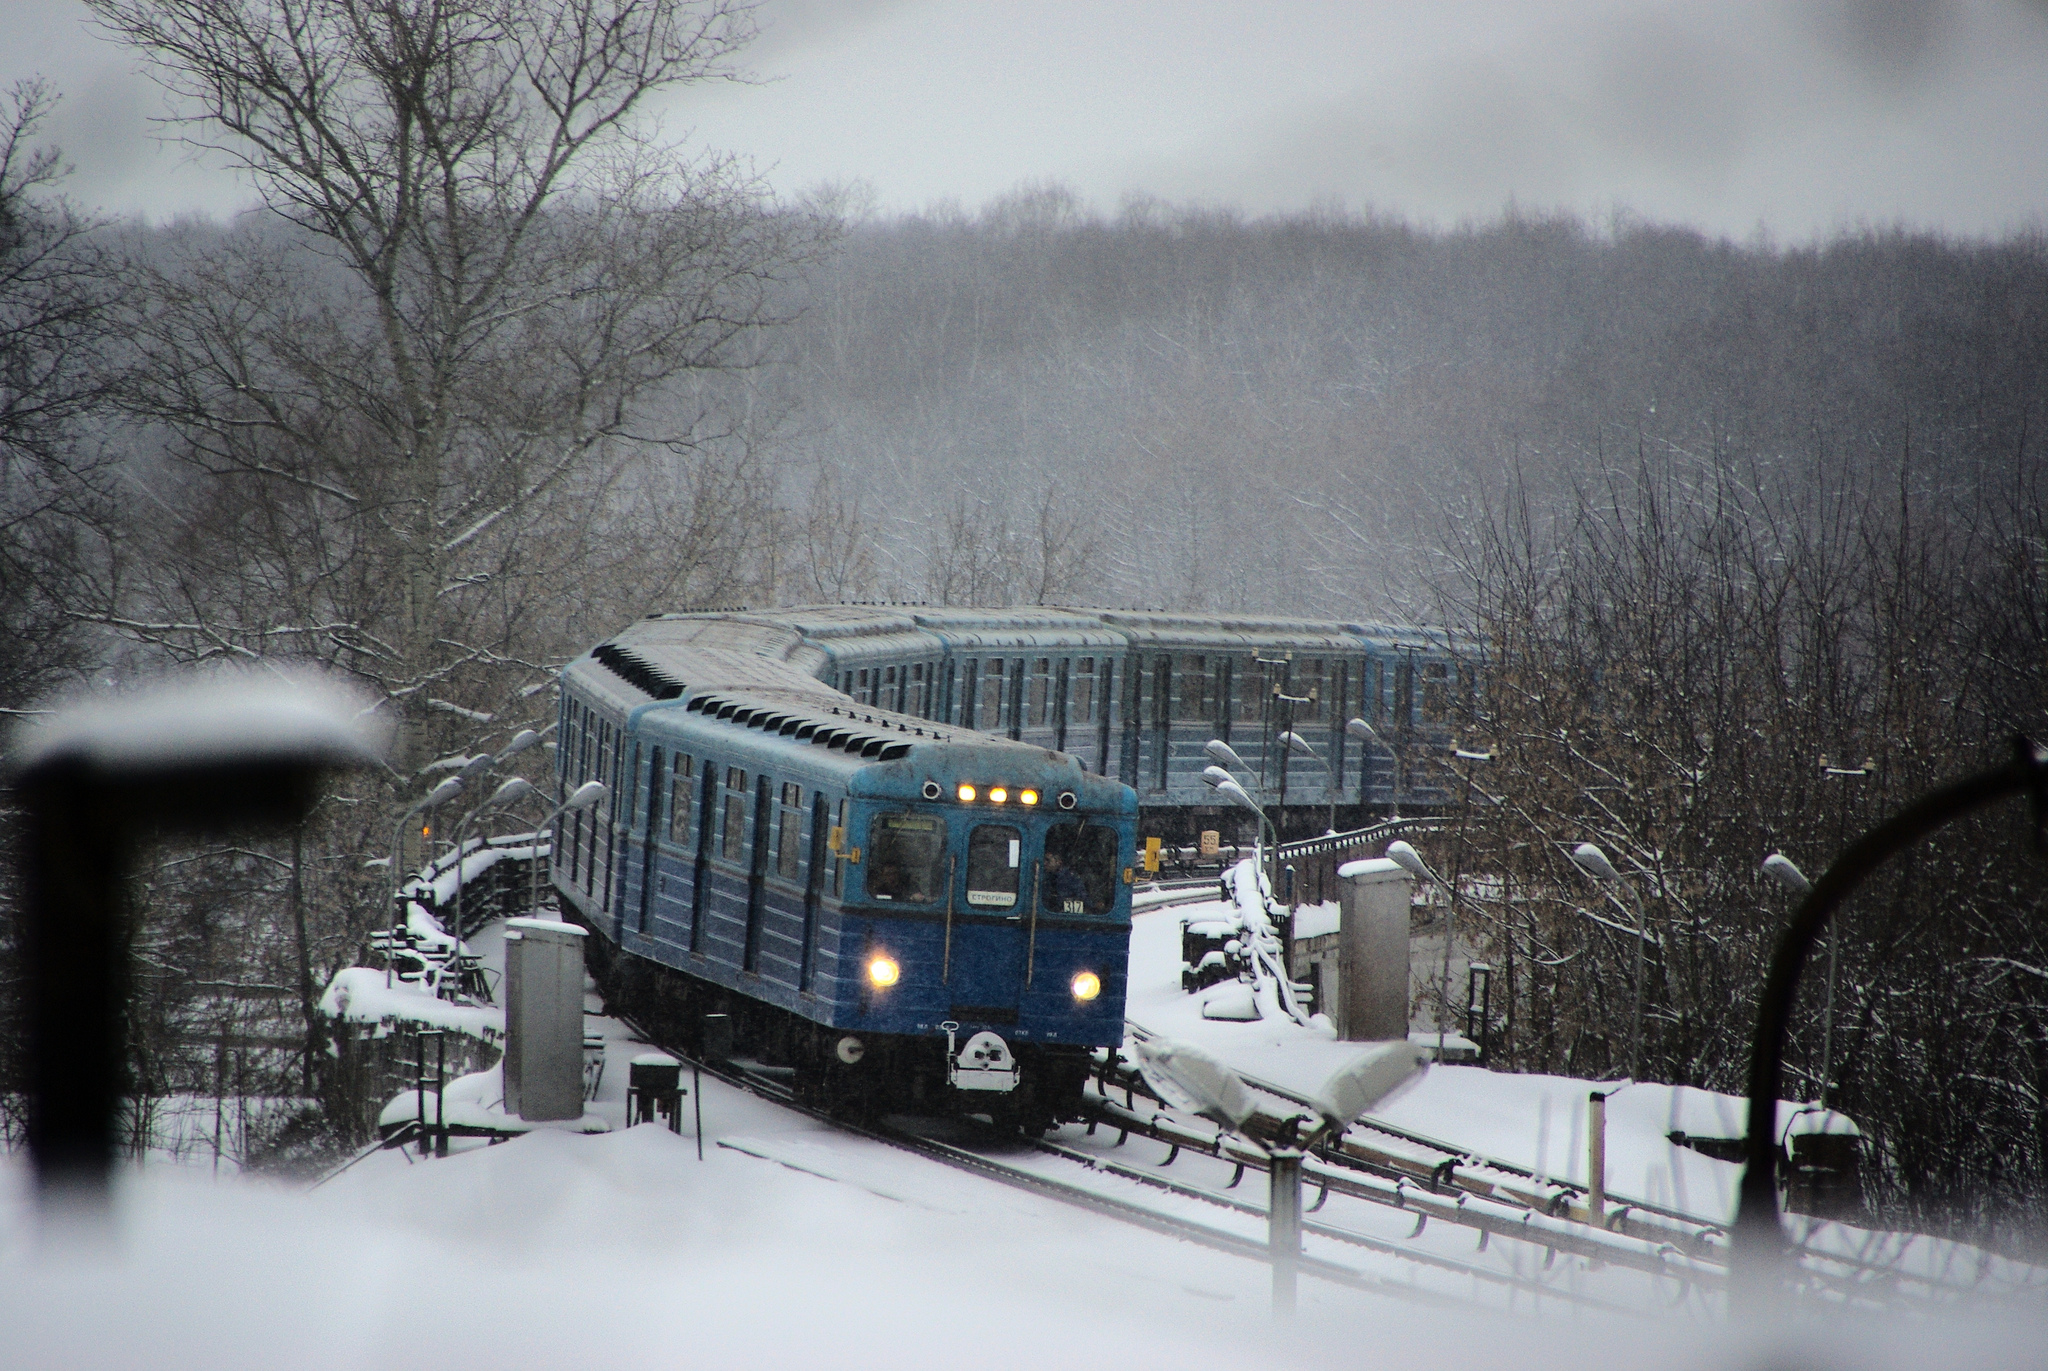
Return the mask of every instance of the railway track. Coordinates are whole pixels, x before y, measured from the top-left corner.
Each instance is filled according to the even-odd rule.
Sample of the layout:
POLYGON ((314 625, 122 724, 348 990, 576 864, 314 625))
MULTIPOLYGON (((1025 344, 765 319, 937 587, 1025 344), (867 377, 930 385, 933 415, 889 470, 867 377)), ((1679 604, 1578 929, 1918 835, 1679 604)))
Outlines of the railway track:
MULTIPOLYGON (((989 1180, 1212 1249, 1264 1263, 1272 1256, 1264 1234, 1266 1207, 1221 1188, 1186 1183, 1087 1152, 1069 1140, 1041 1141, 1028 1145, 992 1134, 973 1147, 900 1124, 858 1125, 798 1102, 785 1071, 744 1061, 706 1062, 667 1044, 653 1044, 721 1081, 843 1132, 900 1149, 989 1180), (1206 1222, 1109 1192, 1102 1180, 1156 1192, 1218 1212, 1216 1222, 1206 1222), (1079 1173, 1073 1180, 1046 1173, 1047 1163, 1079 1173), (1003 1156, 1002 1149, 1016 1149, 1033 1164, 1003 1156)), ((1662 1299, 1634 1304, 1571 1288, 1570 1273, 1554 1266, 1558 1253, 1577 1254, 1571 1244, 1502 1228, 1498 1235, 1527 1246, 1532 1274, 1465 1260, 1354 1226, 1304 1219, 1305 1250, 1297 1261, 1298 1274, 1345 1287, 1441 1307, 1470 1307, 1473 1293, 1490 1289, 1509 1310, 1539 1307, 1545 1300, 1614 1315, 1640 1318, 1706 1287, 1662 1268, 1647 1273, 1667 1283, 1662 1299), (1360 1268, 1329 1255, 1329 1249, 1361 1250, 1402 1263, 1405 1279, 1360 1268), (1455 1291, 1417 1282, 1460 1282, 1467 1288, 1455 1291)), ((1309 1183, 1319 1189, 1318 1210, 1330 1193, 1345 1193, 1345 1177, 1319 1175, 1309 1183)), ((639 1025, 623 1019, 642 1040, 652 1041, 639 1025)))
MULTIPOLYGON (((1534 1243, 1603 1264, 1629 1267, 1707 1291, 1724 1289, 1729 1255, 1728 1237, 1720 1224, 1670 1208, 1610 1195, 1607 1214, 1596 1224, 1584 1188, 1542 1178, 1525 1168, 1377 1121, 1361 1119, 1315 1153, 1304 1168, 1305 1184, 1318 1188, 1318 1206, 1332 1192, 1411 1212, 1421 1224, 1431 1220, 1534 1243)), ((1996 1259, 1975 1248, 1916 1235, 1865 1230, 1861 1253, 1798 1244, 1793 1252, 1808 1294, 1831 1302, 1889 1308, 1972 1304, 2037 1309, 2048 1303, 2048 1270, 1996 1259), (1936 1244, 1945 1255, 1940 1272, 1911 1269, 1900 1260, 1914 1242, 1936 1244)), ((1168 1145, 1167 1165, 1179 1149, 1223 1157, 1247 1171, 1264 1169, 1255 1155, 1232 1151, 1219 1132, 1171 1113, 1121 1057, 1114 1067, 1098 1062, 1095 1126, 1106 1125, 1168 1145), (1152 1109, 1134 1108, 1139 1099, 1151 1100, 1152 1109)), ((1270 1116, 1313 1107, 1311 1100, 1270 1082, 1243 1078, 1270 1116)))

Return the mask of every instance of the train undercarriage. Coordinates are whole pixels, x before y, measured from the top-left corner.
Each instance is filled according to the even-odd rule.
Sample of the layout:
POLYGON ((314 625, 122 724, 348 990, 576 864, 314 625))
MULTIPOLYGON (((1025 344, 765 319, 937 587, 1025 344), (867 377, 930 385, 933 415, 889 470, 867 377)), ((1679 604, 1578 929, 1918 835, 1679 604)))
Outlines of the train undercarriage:
POLYGON ((853 1033, 829 1027, 625 951, 598 934, 585 940, 587 964, 609 1011, 630 1019, 660 1043, 700 1058, 725 1056, 788 1075, 800 1103, 851 1121, 871 1121, 887 1114, 984 1116, 999 1130, 1035 1137, 1066 1120, 1082 1117, 1082 1091, 1091 1069, 1090 1049, 1079 1045, 1009 1044, 989 1032, 925 1036, 853 1033))

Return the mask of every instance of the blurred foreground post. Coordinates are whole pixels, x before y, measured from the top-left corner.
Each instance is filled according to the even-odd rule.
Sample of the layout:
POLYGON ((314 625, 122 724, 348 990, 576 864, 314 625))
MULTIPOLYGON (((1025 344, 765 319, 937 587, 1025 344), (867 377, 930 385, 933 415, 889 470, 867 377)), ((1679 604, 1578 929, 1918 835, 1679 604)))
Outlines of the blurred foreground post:
POLYGON ((12 781, 26 815, 22 856, 24 980, 31 1060, 28 1139, 44 1213, 62 1206, 103 1213, 113 1156, 124 1052, 131 864, 139 847, 157 837, 297 825, 312 810, 323 769, 375 762, 380 752, 364 730, 361 702, 327 684, 275 676, 214 675, 155 686, 129 695, 74 705, 24 733, 12 781))
POLYGON ((1304 1152, 1294 1147, 1277 1147, 1270 1150, 1269 1237, 1272 1271, 1272 1308, 1276 1318, 1290 1318, 1296 1309, 1297 1269, 1301 1253, 1302 1217, 1301 1169, 1304 1152))
POLYGON ((2004 798, 2025 794, 2031 798, 2038 847, 2048 820, 2048 753, 2018 736, 2013 760, 1927 793, 1857 840, 1807 892, 1775 949, 1762 992, 1750 1067, 1744 1168, 1731 1237, 1730 1308, 1754 1316, 1770 1312, 1781 1296, 1789 1245, 1779 1214, 1777 1163, 1781 1147, 1777 1111, 1785 1041, 1802 969, 1836 908, 1891 855, 1924 838, 1960 816, 2004 798))

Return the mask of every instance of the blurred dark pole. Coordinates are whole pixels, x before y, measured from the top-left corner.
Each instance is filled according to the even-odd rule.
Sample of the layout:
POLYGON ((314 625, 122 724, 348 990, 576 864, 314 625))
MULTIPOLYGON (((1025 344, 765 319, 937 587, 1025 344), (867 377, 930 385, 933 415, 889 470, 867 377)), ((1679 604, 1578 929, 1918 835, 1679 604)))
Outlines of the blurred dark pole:
POLYGON ((23 975, 30 1059, 28 1141, 42 1202, 104 1211, 123 1088, 133 865, 139 846, 159 838, 298 825, 312 808, 323 771, 375 760, 348 706, 278 684, 223 694, 216 708, 189 688, 138 692, 124 701, 80 709, 31 742, 12 784, 23 809, 23 975))
POLYGON ((1774 953, 1761 997, 1750 1070, 1745 1159, 1731 1241, 1730 1307, 1750 1313, 1768 1312, 1781 1289, 1788 1246, 1779 1215, 1777 1189, 1777 1103, 1786 1035, 1802 969, 1836 908, 1890 856, 1968 812, 2013 795, 2031 794, 2037 841, 2048 818, 2048 756, 2023 737, 2016 740, 2014 760, 1926 794, 1859 839, 1841 855, 1801 902, 1774 953))

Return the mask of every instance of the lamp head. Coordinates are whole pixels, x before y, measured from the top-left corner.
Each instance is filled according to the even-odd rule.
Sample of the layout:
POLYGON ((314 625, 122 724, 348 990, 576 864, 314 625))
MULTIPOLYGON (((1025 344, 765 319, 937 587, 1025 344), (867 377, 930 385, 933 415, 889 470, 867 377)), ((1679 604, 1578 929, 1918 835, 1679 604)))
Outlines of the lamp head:
POLYGON ((601 781, 592 780, 584 783, 573 792, 563 806, 566 811, 578 811, 586 809, 606 798, 609 794, 609 788, 601 781))
POLYGON ((515 777, 507 780, 498 787, 487 802, 488 807, 498 807, 510 804, 533 792, 531 783, 522 778, 515 777))
POLYGON ((540 742, 542 736, 533 729, 520 729, 496 756, 500 761, 528 750, 540 742))
POLYGON ((1312 746, 1297 733, 1290 731, 1285 731, 1280 734, 1280 740, 1291 751, 1297 755, 1312 757, 1317 755, 1312 746))
POLYGON ((1263 811, 1256 801, 1235 780, 1227 780, 1217 785, 1216 790, 1240 806, 1256 814, 1263 815, 1263 811))
POLYGON ((1585 872, 1596 879, 1605 882, 1617 882, 1621 877, 1601 848, 1589 842, 1578 845, 1571 853, 1572 860, 1585 872))
POLYGON ((1803 895, 1811 890, 1811 882, 1794 862, 1778 851, 1764 858, 1761 870, 1792 892, 1803 895))
POLYGON ((485 774, 492 768, 495 758, 489 754, 480 754, 469 759, 457 773, 458 779, 467 782, 475 781, 485 774))
POLYGON ((1385 854, 1388 859, 1393 861, 1405 871, 1419 879, 1429 879, 1429 870, 1417 851, 1407 841, 1397 840, 1389 844, 1385 854))
POLYGON ((1201 774, 1203 780, 1212 787, 1219 787, 1227 783, 1234 784, 1233 778, 1224 768, 1212 764, 1204 768, 1201 774))
POLYGON ((452 799, 465 788, 464 781, 459 777, 447 777, 437 784, 415 807, 416 811, 430 810, 452 799))
POLYGON ((1380 741, 1375 730, 1363 718, 1351 718, 1345 726, 1345 730, 1348 735, 1361 740, 1371 742, 1376 742, 1380 741))
POLYGON ((1234 770, 1250 770, 1239 755, 1226 743, 1218 739, 1212 739, 1204 744, 1203 752, 1214 761, 1234 770))

